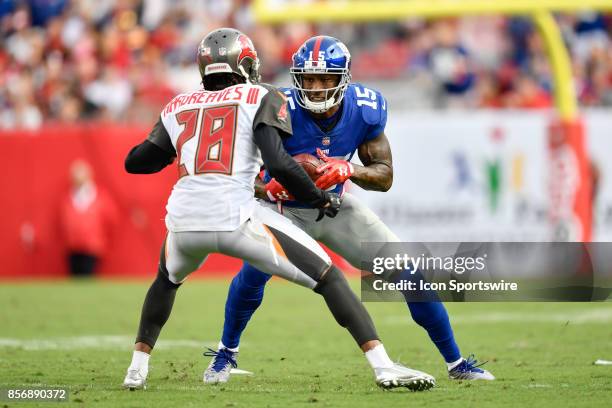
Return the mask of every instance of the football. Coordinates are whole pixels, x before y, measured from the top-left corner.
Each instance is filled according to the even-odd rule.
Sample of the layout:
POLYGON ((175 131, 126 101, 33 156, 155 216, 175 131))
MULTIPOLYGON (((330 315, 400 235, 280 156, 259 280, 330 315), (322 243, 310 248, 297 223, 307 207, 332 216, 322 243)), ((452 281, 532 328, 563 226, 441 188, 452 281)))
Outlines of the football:
POLYGON ((318 174, 316 172, 316 168, 325 163, 315 156, 307 153, 302 153, 297 155, 293 156, 294 160, 304 169, 311 179, 311 180, 315 181, 324 173, 318 174))

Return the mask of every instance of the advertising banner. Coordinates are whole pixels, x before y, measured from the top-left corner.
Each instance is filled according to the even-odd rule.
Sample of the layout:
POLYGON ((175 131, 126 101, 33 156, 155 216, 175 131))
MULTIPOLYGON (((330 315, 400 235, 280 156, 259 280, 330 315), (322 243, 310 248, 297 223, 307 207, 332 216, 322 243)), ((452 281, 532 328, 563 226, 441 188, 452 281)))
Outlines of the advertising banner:
MULTIPOLYGON (((558 224, 553 223, 551 208, 554 186, 557 192, 570 195, 576 192, 566 184, 575 183, 580 174, 575 174, 574 178, 553 171, 553 157, 576 157, 572 155, 552 155, 549 141, 552 119, 546 114, 531 112, 391 112, 386 132, 393 152, 394 182, 391 189, 384 193, 365 191, 353 185, 350 191, 365 201, 402 240, 428 242, 455 241, 533 241, 576 240, 579 223, 569 224, 567 231, 559 236, 558 224)), ((593 179, 594 217, 593 240, 612 240, 612 178, 612 162, 606 159, 606 152, 612 151, 612 118, 603 112, 587 112, 583 118, 593 179)))

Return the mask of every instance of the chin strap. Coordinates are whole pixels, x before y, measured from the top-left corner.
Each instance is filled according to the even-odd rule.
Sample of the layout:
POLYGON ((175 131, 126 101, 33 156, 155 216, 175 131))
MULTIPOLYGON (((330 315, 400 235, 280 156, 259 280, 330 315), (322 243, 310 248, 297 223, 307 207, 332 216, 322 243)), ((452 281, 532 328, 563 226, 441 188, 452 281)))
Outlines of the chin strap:
POLYGON ((332 97, 322 102, 314 102, 309 100, 308 97, 304 96, 304 103, 307 109, 315 113, 322 113, 327 111, 332 108, 335 104, 335 97, 332 97))

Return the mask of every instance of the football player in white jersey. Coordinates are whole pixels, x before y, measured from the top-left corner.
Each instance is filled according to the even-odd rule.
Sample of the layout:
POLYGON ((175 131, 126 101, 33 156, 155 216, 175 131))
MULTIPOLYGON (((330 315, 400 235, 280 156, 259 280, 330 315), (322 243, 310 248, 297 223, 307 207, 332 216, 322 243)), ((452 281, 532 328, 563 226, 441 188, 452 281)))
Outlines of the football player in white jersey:
POLYGON ((433 387, 436 381, 427 374, 391 362, 364 307, 349 287, 343 275, 314 240, 284 217, 256 202, 254 196, 254 181, 262 164, 297 199, 319 209, 319 218, 336 216, 342 202, 338 195, 318 189, 305 172, 286 152, 280 139, 293 133, 284 95, 274 88, 259 83, 258 58, 251 40, 239 31, 225 28, 216 30, 206 35, 198 47, 198 61, 204 89, 176 96, 164 109, 146 141, 132 148, 126 160, 126 171, 133 173, 151 173, 159 171, 176 159, 180 176, 168 200, 166 222, 168 233, 161 251, 158 274, 145 298, 133 356, 123 384, 128 389, 145 388, 150 354, 171 311, 177 290, 187 277, 201 265, 210 253, 217 252, 243 259, 265 272, 285 278, 320 293, 338 323, 349 331, 373 368, 377 384, 385 388, 404 387, 419 391, 433 387))

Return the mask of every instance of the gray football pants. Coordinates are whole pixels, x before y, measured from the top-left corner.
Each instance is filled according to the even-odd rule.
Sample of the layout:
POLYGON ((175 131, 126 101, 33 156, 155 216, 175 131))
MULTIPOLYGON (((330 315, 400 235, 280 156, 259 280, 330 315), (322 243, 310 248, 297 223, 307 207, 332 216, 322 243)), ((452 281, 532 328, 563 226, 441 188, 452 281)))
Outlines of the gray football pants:
MULTIPOLYGON (((383 223, 375 213, 362 203, 353 195, 346 193, 340 210, 335 218, 324 217, 321 221, 316 222, 319 211, 315 209, 311 209, 287 207, 278 208, 276 204, 268 202, 260 201, 261 205, 281 213, 314 239, 321 242, 348 261, 354 267, 361 269, 362 255, 361 246, 362 242, 399 242, 399 238, 383 223)), ((252 264, 259 269, 263 270, 252 264)))

